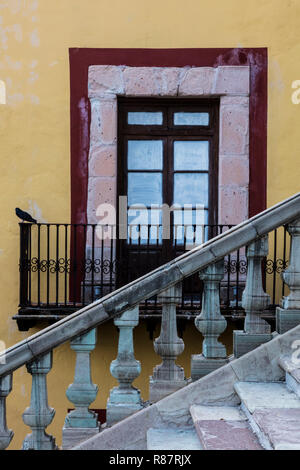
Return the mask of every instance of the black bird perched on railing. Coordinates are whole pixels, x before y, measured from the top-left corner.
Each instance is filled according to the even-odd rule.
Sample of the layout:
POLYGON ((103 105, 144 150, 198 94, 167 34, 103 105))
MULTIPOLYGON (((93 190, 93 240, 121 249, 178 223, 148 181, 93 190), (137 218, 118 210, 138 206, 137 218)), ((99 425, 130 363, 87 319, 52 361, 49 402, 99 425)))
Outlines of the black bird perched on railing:
POLYGON ((24 211, 19 208, 16 208, 15 211, 16 215, 24 222, 25 221, 36 224, 37 222, 37 220, 33 219, 31 215, 28 213, 24 211))

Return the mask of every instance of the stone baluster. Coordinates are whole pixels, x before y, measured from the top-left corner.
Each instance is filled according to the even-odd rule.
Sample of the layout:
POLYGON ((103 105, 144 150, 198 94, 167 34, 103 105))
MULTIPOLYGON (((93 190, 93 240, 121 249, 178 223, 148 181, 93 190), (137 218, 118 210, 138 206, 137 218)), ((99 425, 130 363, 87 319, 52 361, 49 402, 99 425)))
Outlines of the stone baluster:
POLYGON ((23 450, 52 450, 56 449, 55 440, 53 436, 46 434, 45 429, 52 421, 56 411, 48 406, 48 400, 46 376, 52 368, 52 351, 27 364, 27 370, 32 376, 32 381, 31 400, 30 405, 23 414, 23 422, 32 429, 32 433, 27 435, 23 442, 23 450))
POLYGON ((181 303, 181 283, 164 290, 158 297, 158 301, 162 304, 162 315, 160 336, 154 342, 154 349, 156 353, 162 357, 162 363, 154 368, 152 377, 150 377, 150 395, 149 393, 150 402, 155 402, 181 388, 187 384, 183 368, 175 363, 177 356, 183 352, 184 348, 184 343, 182 339, 178 337, 177 330, 176 306, 181 303))
POLYGON ((66 392, 67 399, 74 404, 75 409, 69 412, 66 417, 63 429, 63 449, 67 449, 72 447, 82 440, 93 436, 99 432, 99 426, 97 414, 89 409, 90 404, 97 398, 98 386, 92 383, 90 357, 91 352, 95 349, 97 338, 97 329, 93 329, 87 333, 82 334, 75 338, 70 343, 70 348, 76 352, 76 361, 74 378, 74 382, 70 384, 66 392))
POLYGON ((300 324, 300 218, 288 224, 288 231, 291 237, 290 249, 289 266, 282 274, 283 281, 288 285, 290 291, 289 295, 283 298, 280 303, 280 307, 277 307, 276 312, 276 329, 278 333, 284 333, 300 324))
POLYGON ((114 319, 114 324, 119 328, 118 354, 116 359, 111 364, 110 369, 111 375, 118 380, 119 386, 115 387, 111 390, 109 398, 107 402, 106 421, 109 426, 123 419, 135 412, 139 410, 144 406, 140 396, 140 391, 132 386, 132 382, 140 375, 141 369, 140 362, 136 360, 134 356, 133 329, 138 325, 139 319, 139 306, 124 312, 120 317, 114 319))
POLYGON ((0 378, 0 450, 6 449, 10 443, 14 434, 11 430, 7 429, 6 416, 6 398, 12 390, 12 375, 10 374, 0 378))
POLYGON ((267 235, 256 240, 247 247, 247 272, 246 285, 242 297, 242 306, 246 313, 244 327, 244 331, 238 330, 234 331, 233 341, 234 347, 234 356, 237 358, 250 351, 273 338, 270 325, 260 316, 270 303, 270 296, 263 290, 262 271, 262 261, 268 254, 268 237, 267 235))
POLYGON ((191 376, 192 380, 196 380, 222 366, 227 362, 226 347, 218 341, 220 334, 226 329, 227 323, 220 310, 220 284, 224 276, 224 259, 214 264, 208 266, 199 272, 199 276, 204 284, 202 298, 202 310, 200 315, 195 318, 195 326, 202 334, 204 338, 202 348, 202 354, 196 355, 192 355, 191 362, 191 376))

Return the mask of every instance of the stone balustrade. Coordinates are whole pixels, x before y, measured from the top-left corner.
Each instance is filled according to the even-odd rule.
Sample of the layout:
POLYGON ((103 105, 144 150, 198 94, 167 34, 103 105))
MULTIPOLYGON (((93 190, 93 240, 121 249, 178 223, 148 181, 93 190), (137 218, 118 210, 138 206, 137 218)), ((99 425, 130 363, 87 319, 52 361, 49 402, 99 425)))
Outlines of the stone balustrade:
POLYGON ((6 427, 6 399, 12 389, 12 377, 14 370, 25 364, 32 377, 31 403, 23 414, 24 423, 31 428, 31 433, 26 436, 23 443, 23 449, 38 450, 53 450, 57 448, 54 438, 46 433, 46 429, 53 420, 55 412, 48 404, 46 377, 52 367, 52 349, 69 340, 76 356, 74 380, 65 393, 75 409, 68 413, 63 431, 63 448, 70 448, 85 437, 89 437, 100 430, 97 416, 89 408, 97 395, 98 387, 92 383, 90 356, 96 345, 96 327, 112 318, 119 330, 118 353, 110 368, 111 373, 120 384, 111 391, 107 404, 107 427, 145 407, 139 392, 132 384, 141 372, 141 364, 134 357, 133 329, 138 325, 140 302, 157 294, 162 308, 161 333, 154 343, 154 349, 162 357, 162 363, 155 367, 150 382, 150 403, 188 384, 183 369, 175 362, 184 349, 184 342, 177 336, 176 307, 181 301, 181 283, 183 279, 197 272, 204 284, 201 310, 194 323, 203 337, 202 354, 192 356, 192 381, 224 365, 228 360, 226 349, 219 339, 226 327, 226 321, 220 311, 220 286, 224 273, 224 257, 240 247, 247 246, 248 273, 242 304, 246 314, 243 332, 235 333, 235 353, 239 356, 271 338, 269 326, 261 316, 269 301, 262 282, 261 264, 268 252, 268 234, 271 230, 289 222, 289 232, 291 236, 290 264, 283 277, 291 292, 283 301, 277 315, 279 327, 285 329, 300 322, 300 276, 297 262, 300 248, 300 220, 296 218, 300 213, 300 198, 299 194, 232 229, 174 260, 140 279, 112 293, 5 351, 5 361, 1 361, 0 370, 0 449, 8 448, 14 433, 6 427))

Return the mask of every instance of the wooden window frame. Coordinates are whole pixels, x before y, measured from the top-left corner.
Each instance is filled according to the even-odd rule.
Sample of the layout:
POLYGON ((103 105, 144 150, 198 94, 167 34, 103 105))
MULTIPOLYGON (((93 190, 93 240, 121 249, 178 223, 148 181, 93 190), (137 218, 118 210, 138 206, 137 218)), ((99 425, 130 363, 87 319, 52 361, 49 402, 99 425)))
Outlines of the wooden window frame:
MULTIPOLYGON (((160 98, 128 98, 118 97, 118 154, 117 177, 117 195, 128 195, 127 181, 128 175, 126 142, 129 136, 132 140, 156 140, 160 136, 164 143, 163 155, 173 155, 172 146, 173 140, 209 140, 210 144, 209 155, 209 198, 208 209, 209 215, 208 224, 215 226, 218 222, 218 182, 219 164, 218 160, 219 150, 219 99, 189 98, 191 99, 173 98, 166 99, 160 98), (208 126, 178 126, 173 124, 173 113, 182 111, 208 112, 210 117, 208 126), (127 125, 127 112, 132 111, 158 111, 158 109, 163 111, 163 125, 127 125)), ((181 172, 173 169, 174 158, 167 158, 166 166, 164 156, 162 173, 163 177, 163 203, 172 204, 174 173, 181 172)), ((160 170, 136 170, 148 172, 160 170)), ((196 169, 195 173, 202 173, 196 169)))

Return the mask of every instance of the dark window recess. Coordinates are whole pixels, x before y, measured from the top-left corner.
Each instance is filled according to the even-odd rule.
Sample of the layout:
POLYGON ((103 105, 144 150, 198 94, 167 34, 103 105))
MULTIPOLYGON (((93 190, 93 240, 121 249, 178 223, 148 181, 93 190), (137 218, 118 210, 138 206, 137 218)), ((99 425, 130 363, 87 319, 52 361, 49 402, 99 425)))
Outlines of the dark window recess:
MULTIPOLYGON (((20 223, 20 278, 19 311, 15 317, 21 330, 26 330, 39 321, 53 322, 101 297, 185 252, 195 244, 199 244, 231 228, 227 225, 218 225, 218 123, 219 105, 218 100, 119 99, 118 194, 128 196, 128 215, 127 238, 106 240, 98 236, 99 227, 95 224, 34 224, 20 223), (165 226, 166 219, 163 215, 163 205, 171 206, 169 234, 165 226), (189 205, 183 220, 182 207, 185 203, 189 205), (148 210, 154 203, 155 207, 150 220, 148 210), (201 207, 196 218, 196 204, 201 207)), ((238 319, 241 314, 241 296, 245 285, 247 266, 246 252, 242 249, 225 256, 224 277, 220 288, 222 313, 238 319)), ((278 239, 283 240, 283 247, 277 243, 277 229, 270 235, 274 248, 273 259, 266 259, 263 265, 264 281, 269 287, 271 302, 269 309, 273 312, 279 300, 276 296, 277 291, 285 295, 285 285, 278 276, 287 266, 288 245, 286 227, 278 239)), ((202 285, 197 274, 184 280, 182 300, 178 310, 181 319, 193 317, 198 314, 201 308, 202 285)), ((140 305, 140 317, 146 319, 150 334, 161 310, 158 298, 151 298, 140 305)), ((121 234, 118 226, 103 226, 102 230, 121 234)))
MULTIPOLYGON (((119 240, 117 251, 122 268, 118 273, 118 284, 123 285, 181 254, 196 244, 199 244, 216 235, 218 190, 218 140, 219 100, 163 99, 120 99, 118 111, 118 196, 123 195, 128 197, 127 226, 127 240, 119 240), (163 207, 172 209, 164 212, 163 207)), ((184 282, 184 291, 186 296, 201 296, 201 286, 198 276, 194 276, 184 282)))

